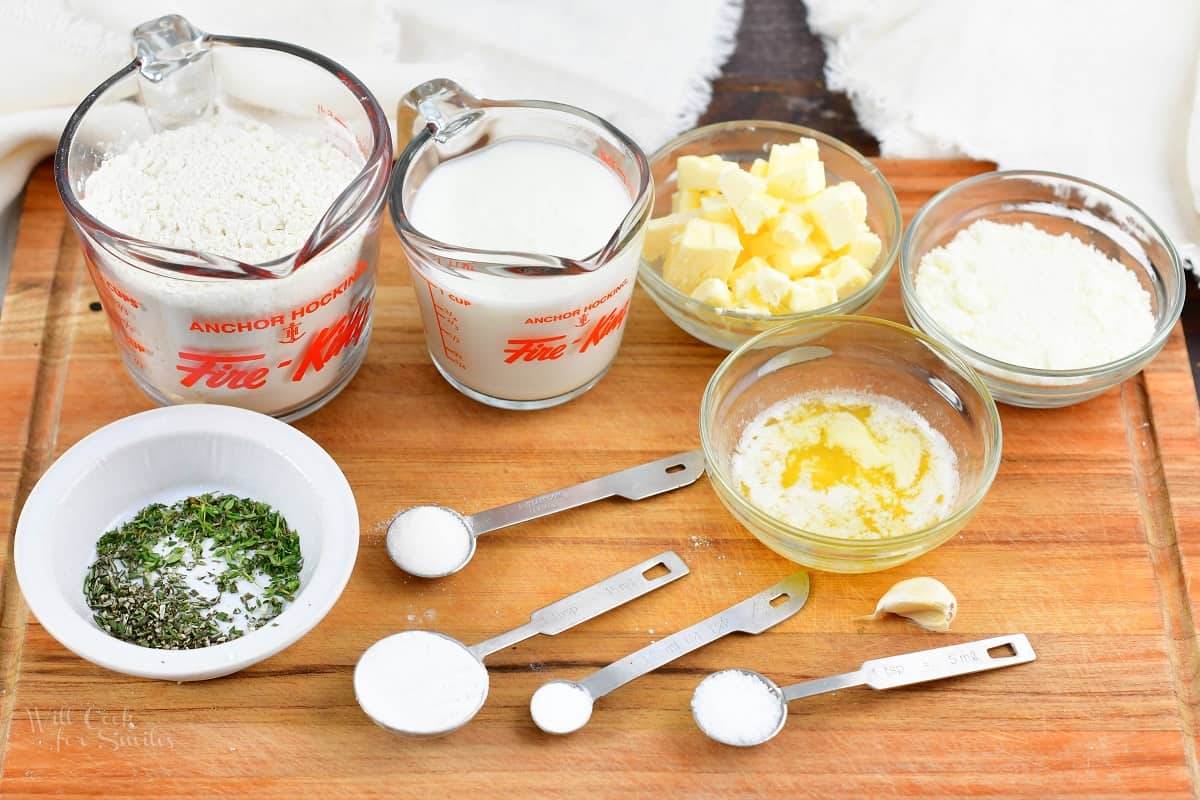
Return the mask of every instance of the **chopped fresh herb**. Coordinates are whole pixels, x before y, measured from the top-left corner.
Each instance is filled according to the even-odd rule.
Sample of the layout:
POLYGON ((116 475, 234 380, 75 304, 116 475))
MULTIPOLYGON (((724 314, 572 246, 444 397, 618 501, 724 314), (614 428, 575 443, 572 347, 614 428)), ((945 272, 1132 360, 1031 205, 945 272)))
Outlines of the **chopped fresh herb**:
POLYGON ((296 593, 303 564, 298 537, 281 515, 267 504, 237 496, 210 493, 180 501, 172 505, 155 504, 142 509, 131 521, 104 534, 97 543, 97 556, 84 579, 84 594, 97 624, 113 636, 138 645, 162 649, 191 649, 230 641, 273 620, 296 593), (216 609, 224 601, 246 628, 235 627, 229 611, 216 609), (201 573, 199 567, 217 567, 201 573))

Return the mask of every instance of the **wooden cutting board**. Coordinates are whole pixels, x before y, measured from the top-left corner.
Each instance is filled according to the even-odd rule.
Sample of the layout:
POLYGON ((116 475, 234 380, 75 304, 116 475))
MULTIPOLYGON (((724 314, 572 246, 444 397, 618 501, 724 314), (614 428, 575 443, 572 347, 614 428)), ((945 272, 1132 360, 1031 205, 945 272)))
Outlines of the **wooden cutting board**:
MULTIPOLYGON (((1193 568, 1200 556, 1200 416, 1179 331, 1147 372, 1086 405, 1052 412, 1002 408, 1005 442, 1000 473, 980 512, 961 536, 912 564, 871 576, 814 575, 811 599, 801 615, 758 637, 734 635, 615 692, 598 704, 590 726, 570 738, 546 738, 528 721, 527 700, 542 681, 584 674, 773 583, 795 568, 745 533, 720 506, 707 482, 645 502, 608 501, 490 536, 467 571, 435 583, 406 578, 385 557, 382 523, 403 505, 438 501, 470 513, 698 445, 697 416, 701 390, 723 353, 683 335, 639 290, 616 366, 593 391, 566 406, 529 414, 496 411, 459 396, 437 375, 426 354, 408 274, 395 235, 385 230, 374 335, 364 368, 341 397, 297 425, 333 453, 359 498, 362 528, 359 560, 344 596, 322 624, 288 651, 230 678, 182 686, 124 677, 83 662, 51 639, 26 610, 11 570, 11 535, 22 500, 52 459, 91 430, 151 404, 124 374, 45 165, 29 186, 11 281, 0 318, 0 707, 0 795, 307 797, 357 795, 441 797, 456 791, 503 796, 862 796, 1192 796, 1199 785, 1196 746, 1197 659, 1193 568), (433 627, 471 643, 524 622, 529 611, 668 547, 693 568, 688 578, 557 638, 537 637, 488 659, 493 681, 487 705, 469 726, 450 737, 419 741, 394 737, 370 723, 354 702, 350 675, 357 656, 375 640, 398 630, 433 627), (730 665, 758 669, 785 683, 853 669, 864 659, 1008 632, 1027 633, 1040 657, 1032 664, 894 692, 847 690, 794 704, 786 730, 766 747, 739 751, 710 743, 693 726, 688 709, 690 693, 704 673, 730 665), (856 621, 894 581, 917 575, 936 575, 958 594, 961 610, 950 635, 923 633, 901 620, 856 621)), ((990 167, 978 162, 881 162, 908 216, 937 189, 990 167)), ((869 313, 902 320, 896 277, 869 313)))

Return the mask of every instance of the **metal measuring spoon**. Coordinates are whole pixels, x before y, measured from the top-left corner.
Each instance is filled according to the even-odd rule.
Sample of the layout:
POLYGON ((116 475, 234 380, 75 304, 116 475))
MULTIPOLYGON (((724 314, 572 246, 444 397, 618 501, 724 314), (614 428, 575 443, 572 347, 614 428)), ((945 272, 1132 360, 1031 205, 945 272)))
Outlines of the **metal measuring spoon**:
POLYGON ((471 646, 438 632, 419 630, 404 631, 377 641, 360 658, 353 673, 356 699, 372 721, 393 732, 417 736, 439 735, 455 730, 471 720, 485 701, 490 681, 482 660, 487 656, 539 634, 555 635, 596 617, 689 574, 689 568, 675 552, 668 550, 532 613, 528 623, 471 646), (435 666, 395 656, 402 653, 408 656, 413 649, 439 657, 435 666), (646 574, 656 570, 664 570, 651 578, 646 574))
POLYGON ((582 728, 590 718, 592 705, 595 701, 637 678, 733 632, 759 634, 799 612, 808 598, 810 583, 806 572, 798 571, 776 584, 703 621, 696 623, 607 666, 579 681, 552 681, 542 685, 531 699, 531 715, 539 728, 548 733, 567 734, 582 728))
MULTIPOLYGON (((765 676, 752 670, 730 669, 712 673, 703 680, 693 694, 692 709, 695 722, 705 734, 716 741, 733 746, 755 746, 770 740, 782 730, 787 718, 787 705, 790 701, 847 688, 865 685, 877 691, 1011 666, 1034 661, 1037 655, 1024 634, 1008 635, 866 661, 856 671, 781 687, 765 676), (697 701, 707 686, 711 687, 718 679, 736 674, 744 675, 761 682, 764 689, 774 697, 778 705, 778 716, 772 729, 763 724, 763 734, 732 737, 720 730, 720 720, 704 718, 708 715, 697 701), (1005 647, 1011 654, 993 656, 990 651, 1005 647)), ((743 720, 755 698, 747 696, 734 703, 743 720)))
POLYGON ((389 555, 398 567, 412 575, 425 578, 441 578, 457 572, 467 565, 475 553, 477 538, 483 534, 617 495, 630 500, 640 500, 692 484, 704 473, 704 456, 700 449, 671 456, 551 492, 467 516, 444 506, 422 505, 406 509, 395 517, 387 530, 387 547, 389 555))

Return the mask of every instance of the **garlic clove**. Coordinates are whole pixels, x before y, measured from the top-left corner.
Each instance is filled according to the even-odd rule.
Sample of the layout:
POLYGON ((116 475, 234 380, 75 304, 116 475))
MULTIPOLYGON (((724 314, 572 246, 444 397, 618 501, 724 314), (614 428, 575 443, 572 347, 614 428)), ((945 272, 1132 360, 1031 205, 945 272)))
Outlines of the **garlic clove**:
POLYGON ((953 594, 941 581, 928 577, 918 577, 900 581, 891 588, 879 600, 874 613, 863 618, 875 620, 889 614, 905 617, 927 630, 942 632, 948 631, 957 611, 957 601, 953 594))

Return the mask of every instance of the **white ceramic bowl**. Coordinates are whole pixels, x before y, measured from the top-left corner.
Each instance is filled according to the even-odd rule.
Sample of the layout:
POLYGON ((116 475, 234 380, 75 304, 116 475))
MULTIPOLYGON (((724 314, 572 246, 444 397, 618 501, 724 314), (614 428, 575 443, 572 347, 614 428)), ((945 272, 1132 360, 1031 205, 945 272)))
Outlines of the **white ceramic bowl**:
POLYGON ((358 510, 350 486, 337 464, 318 444, 297 429, 257 412, 217 405, 181 405, 152 410, 118 420, 90 434, 63 454, 38 481, 21 512, 15 535, 15 572, 30 608, 47 632, 75 654, 108 669, 135 676, 176 681, 202 680, 230 674, 279 653, 313 628, 335 604, 352 572, 359 540, 358 510), (95 624, 83 594, 83 582, 99 537, 153 502, 169 503, 208 491, 219 491, 264 501, 279 511, 299 536, 304 564, 297 596, 273 622, 234 641, 192 650, 163 650, 133 645, 112 637, 95 624))

